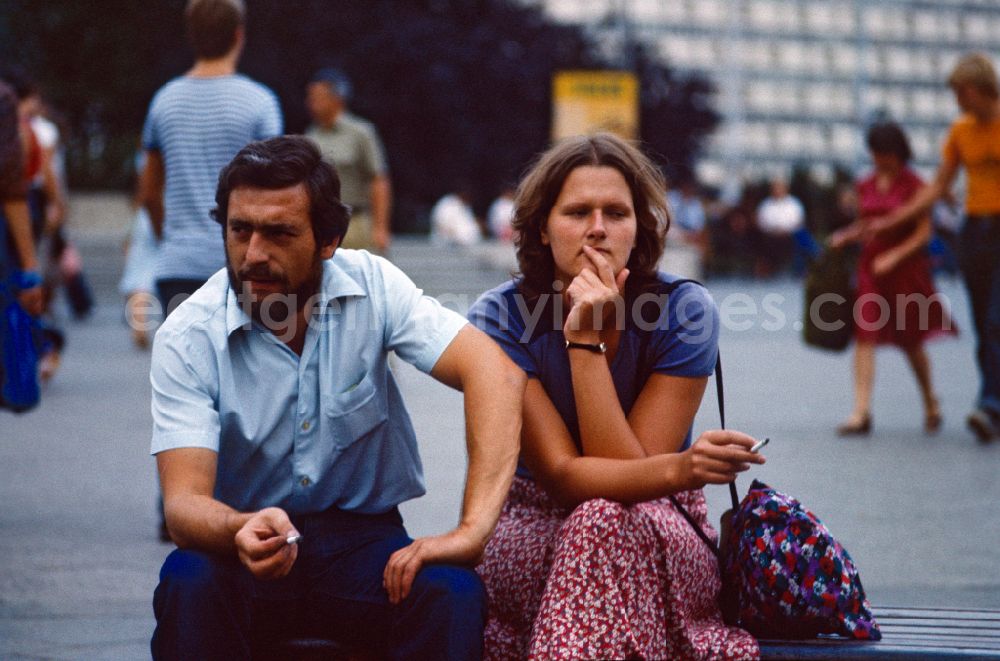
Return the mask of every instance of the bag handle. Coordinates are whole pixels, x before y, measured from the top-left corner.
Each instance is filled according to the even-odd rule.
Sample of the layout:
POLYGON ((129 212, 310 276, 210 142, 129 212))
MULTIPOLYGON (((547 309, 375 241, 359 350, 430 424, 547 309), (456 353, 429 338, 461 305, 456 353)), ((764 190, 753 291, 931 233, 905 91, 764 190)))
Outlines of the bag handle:
MULTIPOLYGON (((688 523, 701 540, 706 544, 718 559, 721 553, 717 544, 711 540, 685 507, 679 502, 675 495, 668 495, 669 500, 688 523)), ((725 430, 724 395, 721 356, 721 351, 717 356, 715 371, 715 376, 721 428, 725 430)), ((739 500, 734 480, 728 484, 734 512, 739 507, 739 500)))
MULTIPOLYGON (((717 354, 717 358, 715 370, 715 377, 720 418, 721 428, 725 430, 724 395, 723 378, 721 356, 721 350, 717 354)), ((740 501, 734 480, 728 483, 733 511, 738 509, 740 501)))
POLYGON ((695 520, 685 507, 678 501, 675 495, 669 495, 668 498, 678 512, 680 513, 697 535, 708 547, 716 557, 717 559, 721 559, 721 552, 717 544, 710 539, 699 524, 695 520))

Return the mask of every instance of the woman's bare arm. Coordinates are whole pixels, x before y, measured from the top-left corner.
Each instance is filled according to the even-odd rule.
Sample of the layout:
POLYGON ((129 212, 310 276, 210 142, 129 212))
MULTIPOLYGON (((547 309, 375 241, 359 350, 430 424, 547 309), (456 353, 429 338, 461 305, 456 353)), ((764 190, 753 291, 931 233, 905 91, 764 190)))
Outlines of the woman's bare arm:
POLYGON ((691 448, 681 453, 670 453, 635 459, 615 459, 580 456, 565 424, 538 379, 530 379, 525 392, 522 440, 522 457, 536 480, 558 501, 569 507, 593 498, 605 498, 628 503, 648 500, 711 483, 725 483, 733 479, 736 473, 747 469, 751 463, 763 463, 763 457, 748 451, 756 440, 740 432, 712 431, 702 434, 691 448))

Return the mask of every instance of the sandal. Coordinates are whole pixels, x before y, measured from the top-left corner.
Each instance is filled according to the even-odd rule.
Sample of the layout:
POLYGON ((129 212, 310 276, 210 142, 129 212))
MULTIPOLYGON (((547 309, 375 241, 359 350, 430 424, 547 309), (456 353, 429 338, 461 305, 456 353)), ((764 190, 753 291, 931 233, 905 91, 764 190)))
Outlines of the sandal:
POLYGON ((61 363, 61 357, 59 351, 55 350, 51 350, 42 356, 39 362, 39 378, 43 384, 48 383, 55 375, 58 370, 61 363))
POLYGON ((849 419, 837 427, 836 432, 838 436, 864 436, 870 434, 872 423, 872 418, 870 412, 866 412, 860 416, 852 415, 849 419))
POLYGON ((149 347, 149 339, 147 335, 143 330, 135 329, 132 333, 133 344, 139 349, 144 350, 149 347))

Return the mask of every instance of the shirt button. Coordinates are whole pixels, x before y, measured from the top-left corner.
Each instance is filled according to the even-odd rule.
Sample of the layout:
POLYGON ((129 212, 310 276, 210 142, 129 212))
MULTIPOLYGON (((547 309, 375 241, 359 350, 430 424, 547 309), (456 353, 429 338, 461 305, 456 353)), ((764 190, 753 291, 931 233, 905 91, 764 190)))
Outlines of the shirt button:
POLYGON ((309 421, 304 421, 306 422, 303 422, 301 427, 303 431, 307 431, 311 428, 309 427, 311 426, 309 421))
POLYGON ((310 485, 311 481, 309 477, 303 477, 301 478, 300 483, 303 487, 306 487, 310 485))

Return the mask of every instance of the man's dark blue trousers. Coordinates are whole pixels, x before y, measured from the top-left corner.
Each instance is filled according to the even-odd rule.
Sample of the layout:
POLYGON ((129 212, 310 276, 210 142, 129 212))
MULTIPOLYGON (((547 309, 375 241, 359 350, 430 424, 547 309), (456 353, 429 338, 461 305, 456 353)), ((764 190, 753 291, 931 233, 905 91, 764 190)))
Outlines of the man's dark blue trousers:
POLYGON ((408 597, 398 605, 390 604, 381 579, 390 554, 410 543, 397 509, 381 515, 364 515, 332 509, 319 514, 291 518, 303 538, 291 574, 275 581, 258 581, 238 559, 190 550, 175 550, 166 558, 153 599, 157 625, 151 643, 153 659, 263 659, 278 642, 295 637, 329 638, 346 647, 374 657, 396 659, 479 659, 482 653, 486 608, 485 590, 478 576, 470 569, 446 565, 427 565, 418 573, 408 597))

